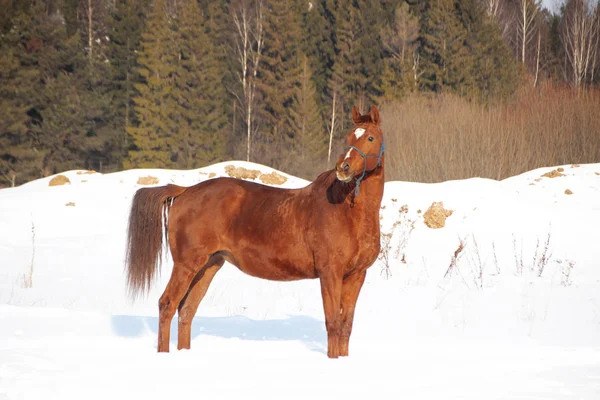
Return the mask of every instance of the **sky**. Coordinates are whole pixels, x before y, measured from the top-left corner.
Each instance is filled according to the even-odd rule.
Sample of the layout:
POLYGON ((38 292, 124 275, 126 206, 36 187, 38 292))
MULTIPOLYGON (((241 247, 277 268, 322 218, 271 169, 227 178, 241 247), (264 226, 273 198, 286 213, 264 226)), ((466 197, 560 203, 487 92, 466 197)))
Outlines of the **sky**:
POLYGON ((559 7, 563 0, 542 0, 542 5, 546 8, 552 11, 556 11, 559 7))

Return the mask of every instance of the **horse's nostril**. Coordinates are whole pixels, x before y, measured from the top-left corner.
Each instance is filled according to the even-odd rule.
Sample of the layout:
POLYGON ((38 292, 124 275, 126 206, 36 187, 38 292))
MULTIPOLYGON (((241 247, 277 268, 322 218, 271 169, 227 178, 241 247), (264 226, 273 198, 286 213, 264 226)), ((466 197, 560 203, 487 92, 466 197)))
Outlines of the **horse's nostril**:
POLYGON ((344 172, 348 172, 349 168, 349 164, 345 163, 347 164, 344 164, 343 169, 344 172))

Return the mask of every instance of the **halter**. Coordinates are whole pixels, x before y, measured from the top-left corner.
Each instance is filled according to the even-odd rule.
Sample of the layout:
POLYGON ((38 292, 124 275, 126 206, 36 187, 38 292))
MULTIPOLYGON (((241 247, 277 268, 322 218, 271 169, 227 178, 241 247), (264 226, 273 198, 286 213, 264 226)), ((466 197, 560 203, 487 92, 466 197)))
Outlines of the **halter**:
POLYGON ((360 177, 356 181, 355 192, 355 196, 359 195, 359 190, 360 184, 362 180, 365 176, 367 172, 367 158, 378 158, 378 160, 376 168, 380 167, 381 163, 381 159, 382 155, 385 150, 385 143, 382 135, 382 142, 380 148, 379 155, 366 155, 360 150, 354 146, 349 146, 345 149, 351 149, 356 150, 359 154, 364 160, 364 166, 363 171, 360 177))

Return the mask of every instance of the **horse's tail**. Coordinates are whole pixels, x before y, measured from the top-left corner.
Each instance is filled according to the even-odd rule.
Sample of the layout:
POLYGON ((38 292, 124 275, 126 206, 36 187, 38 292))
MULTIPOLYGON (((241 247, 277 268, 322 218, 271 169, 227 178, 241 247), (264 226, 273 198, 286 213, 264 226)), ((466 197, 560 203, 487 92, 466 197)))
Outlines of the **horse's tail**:
POLYGON ((141 292, 147 292, 161 262, 163 245, 163 220, 165 228, 164 233, 166 239, 166 220, 173 199, 182 194, 187 188, 169 184, 165 186, 149 188, 141 188, 136 192, 132 202, 128 227, 126 258, 127 277, 129 293, 133 299, 141 292))

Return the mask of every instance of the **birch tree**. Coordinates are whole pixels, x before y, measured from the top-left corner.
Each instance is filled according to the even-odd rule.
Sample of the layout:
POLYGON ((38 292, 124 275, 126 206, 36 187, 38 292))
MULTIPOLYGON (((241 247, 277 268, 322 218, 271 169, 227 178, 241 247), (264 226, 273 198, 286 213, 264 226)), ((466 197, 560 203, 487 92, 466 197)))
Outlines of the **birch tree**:
POLYGON ((565 10, 562 24, 560 37, 565 53, 568 79, 574 87, 579 87, 585 83, 593 81, 594 72, 597 67, 598 48, 600 36, 600 23, 598 15, 592 3, 585 0, 569 0, 565 6, 565 10))
POLYGON ((100 48, 107 43, 109 30, 106 23, 109 15, 110 2, 99 0, 79 0, 78 7, 78 16, 81 36, 85 41, 88 59, 93 64, 95 56, 97 58, 101 55, 100 48))
POLYGON ((250 161, 251 147, 251 139, 256 130, 254 115, 257 86, 257 79, 261 58, 264 48, 264 6, 262 0, 240 0, 231 4, 229 11, 234 27, 232 42, 236 64, 236 78, 241 86, 241 91, 232 91, 243 112, 246 129, 246 161, 250 161))
POLYGON ((530 45, 537 37, 537 33, 541 6, 540 0, 518 0, 517 27, 516 31, 517 41, 519 48, 519 59, 522 64, 526 64, 528 57, 530 45))

